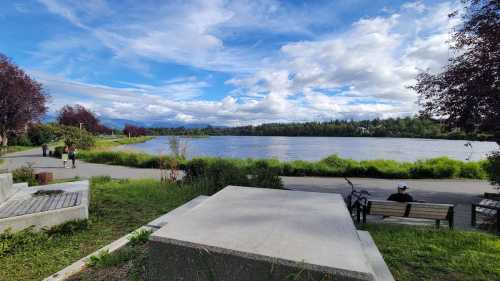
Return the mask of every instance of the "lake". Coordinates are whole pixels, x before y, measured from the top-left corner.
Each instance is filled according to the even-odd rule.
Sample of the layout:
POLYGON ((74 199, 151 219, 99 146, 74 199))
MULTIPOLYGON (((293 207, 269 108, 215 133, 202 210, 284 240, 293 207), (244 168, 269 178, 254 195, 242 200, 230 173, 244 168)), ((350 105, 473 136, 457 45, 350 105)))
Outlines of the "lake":
MULTIPOLYGON (((472 148, 468 148, 464 145, 469 141, 459 140, 442 140, 426 139, 392 138, 346 137, 278 137, 256 136, 213 136, 204 138, 181 138, 187 147, 188 158, 199 156, 230 157, 235 158, 274 158, 285 161, 298 160, 318 161, 332 154, 336 154, 344 158, 349 158, 357 160, 382 159, 389 159, 401 161, 411 161, 446 156, 459 160, 466 160, 469 154, 472 161, 482 159, 490 152, 499 148, 495 142, 485 142, 471 141, 472 148)), ((139 151, 152 154, 169 153, 168 136, 160 136, 144 143, 121 146, 117 149, 139 151)))

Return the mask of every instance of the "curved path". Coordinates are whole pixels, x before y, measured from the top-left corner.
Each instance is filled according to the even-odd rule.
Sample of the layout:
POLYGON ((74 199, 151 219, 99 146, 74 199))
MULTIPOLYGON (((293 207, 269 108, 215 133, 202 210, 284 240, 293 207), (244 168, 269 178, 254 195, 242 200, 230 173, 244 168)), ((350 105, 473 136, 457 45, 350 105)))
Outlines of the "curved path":
MULTIPOLYGON (((36 172, 45 171, 53 173, 56 179, 73 178, 73 177, 88 178, 94 176, 105 175, 115 178, 160 178, 160 171, 156 169, 148 169, 88 163, 81 161, 77 161, 77 169, 63 168, 61 160, 53 157, 41 157, 41 149, 33 149, 26 151, 8 154, 2 157, 6 163, 0 164, 0 170, 5 169, 12 170, 27 164, 32 164, 36 172)), ((424 180, 404 180, 410 187, 410 192, 416 199, 431 202, 456 204, 457 227, 467 228, 470 215, 470 203, 478 201, 481 194, 494 191, 488 181, 474 180, 424 180)), ((283 181, 286 188, 296 190, 316 192, 330 192, 348 194, 350 189, 343 178, 297 177, 283 177, 283 181)), ((366 189, 371 193, 371 198, 385 198, 395 191, 397 184, 402 180, 396 180, 365 178, 350 178, 357 188, 366 189)))
POLYGON ((121 166, 116 166, 101 164, 88 163, 77 160, 77 168, 64 168, 61 160, 53 157, 42 157, 42 153, 41 149, 33 149, 25 151, 8 154, 0 158, 4 160, 4 164, 0 164, 0 170, 5 169, 11 171, 22 166, 29 164, 33 165, 36 172, 52 172, 55 179, 64 179, 77 177, 84 178, 89 178, 93 176, 107 175, 113 178, 160 178, 160 171, 157 169, 152 169, 132 168, 121 166))

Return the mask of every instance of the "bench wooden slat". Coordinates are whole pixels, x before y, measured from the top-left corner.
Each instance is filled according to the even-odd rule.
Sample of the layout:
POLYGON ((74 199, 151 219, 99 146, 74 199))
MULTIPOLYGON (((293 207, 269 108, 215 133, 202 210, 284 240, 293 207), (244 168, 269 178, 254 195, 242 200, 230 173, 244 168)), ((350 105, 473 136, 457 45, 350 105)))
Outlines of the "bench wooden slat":
MULTIPOLYGON (((366 209, 366 214, 399 217, 405 217, 423 219, 429 219, 436 220, 436 225, 439 226, 438 222, 441 220, 448 220, 451 229, 453 225, 453 205, 447 204, 420 203, 414 202, 403 203, 399 202, 378 200, 369 200, 366 209)), ((366 221, 366 216, 364 216, 363 221, 366 221)))

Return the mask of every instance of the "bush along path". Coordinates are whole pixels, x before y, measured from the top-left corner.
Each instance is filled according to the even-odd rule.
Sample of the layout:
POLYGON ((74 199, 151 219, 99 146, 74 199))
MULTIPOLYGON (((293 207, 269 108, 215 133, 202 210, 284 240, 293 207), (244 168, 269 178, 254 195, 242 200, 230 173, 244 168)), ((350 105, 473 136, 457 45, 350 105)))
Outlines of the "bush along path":
MULTIPOLYGON (((213 169, 217 166, 248 171, 264 168, 272 170, 283 176, 310 176, 333 177, 360 177, 398 179, 420 179, 424 178, 439 179, 461 178, 472 179, 485 179, 489 161, 465 162, 443 157, 413 162, 401 162, 390 160, 372 160, 358 161, 346 159, 333 155, 317 162, 299 161, 283 162, 273 159, 262 160, 248 159, 214 158, 195 158, 191 160, 179 160, 179 167, 188 174, 213 169)), ((81 151, 79 157, 87 162, 143 168, 151 168, 168 167, 171 160, 168 156, 156 156, 143 153, 116 151, 91 151, 81 151)))

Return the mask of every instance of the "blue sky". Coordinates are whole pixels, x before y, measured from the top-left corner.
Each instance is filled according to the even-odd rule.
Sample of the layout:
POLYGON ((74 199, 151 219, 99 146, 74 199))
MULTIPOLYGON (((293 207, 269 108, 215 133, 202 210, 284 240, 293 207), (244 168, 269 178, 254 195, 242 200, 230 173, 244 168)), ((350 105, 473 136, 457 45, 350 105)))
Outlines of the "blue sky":
POLYGON ((131 1, 91 0, 87 1, 39 0, 19 1, 1 1, 0 6, 0 52, 8 56, 42 84, 51 96, 51 111, 55 113, 62 105, 79 103, 92 109, 100 116, 150 122, 171 121, 189 123, 209 123, 215 125, 235 125, 316 120, 385 118, 411 115, 418 111, 415 94, 406 88, 422 70, 439 71, 448 59, 449 30, 459 22, 448 20, 447 15, 458 7, 457 2, 439 1, 289 1, 264 0, 248 1, 131 1))

